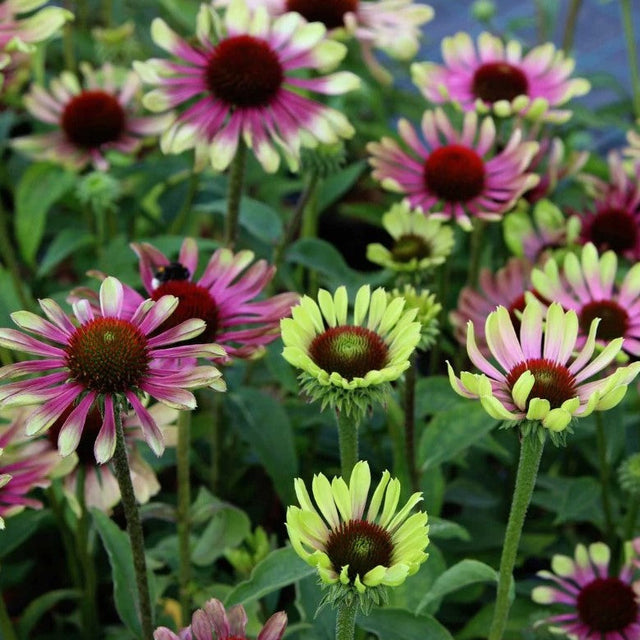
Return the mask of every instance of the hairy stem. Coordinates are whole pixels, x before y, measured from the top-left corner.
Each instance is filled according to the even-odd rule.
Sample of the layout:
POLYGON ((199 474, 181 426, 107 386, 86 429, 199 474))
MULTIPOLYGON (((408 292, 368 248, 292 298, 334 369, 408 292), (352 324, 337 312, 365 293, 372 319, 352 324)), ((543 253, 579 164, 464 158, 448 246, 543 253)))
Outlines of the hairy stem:
POLYGON ((177 469, 177 524, 179 544, 179 598, 182 614, 182 620, 190 619, 191 603, 190 591, 191 569, 190 547, 189 543, 190 533, 190 462, 189 458, 190 448, 190 431, 191 411, 181 411, 178 418, 177 469))
POLYGON ((341 468, 341 474, 344 481, 348 483, 353 468, 358 460, 358 423, 354 418, 349 416, 343 411, 336 411, 337 418, 341 468))
POLYGON ((354 598, 351 602, 347 603, 344 599, 338 606, 336 622, 336 640, 353 640, 355 633, 355 621, 357 610, 357 600, 354 598))
POLYGON ((227 212, 225 234, 225 244, 228 248, 233 249, 237 241, 238 229, 238 222, 244 179, 244 174, 246 159, 246 145, 242 137, 239 141, 235 156, 231 164, 228 183, 227 212))

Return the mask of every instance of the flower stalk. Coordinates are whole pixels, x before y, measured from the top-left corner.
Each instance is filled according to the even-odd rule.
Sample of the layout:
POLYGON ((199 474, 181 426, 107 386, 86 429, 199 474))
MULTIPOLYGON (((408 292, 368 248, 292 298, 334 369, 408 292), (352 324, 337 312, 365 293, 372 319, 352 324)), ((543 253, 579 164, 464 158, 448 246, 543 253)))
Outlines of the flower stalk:
POLYGON ((534 430, 529 435, 522 438, 519 462, 509 518, 504 540, 499 572, 497 595, 493 618, 489 633, 488 640, 501 640, 505 630, 511 605, 510 598, 510 591, 512 580, 512 575, 524 522, 535 484, 544 445, 544 438, 538 437, 538 431, 534 430))
POLYGON ((633 105, 635 117, 640 117, 640 73, 638 65, 638 58, 634 36, 633 19, 633 13, 630 0, 621 0, 622 21, 627 49, 628 61, 631 79, 633 105))
POLYGON ((602 505, 605 518, 605 533, 608 543, 613 544, 615 536, 615 528, 610 496, 610 474, 611 470, 607 456, 607 449, 606 436, 600 412, 596 412, 595 416, 597 445, 599 464, 599 471, 602 495, 602 505))
POLYGON ((153 636, 153 629, 151 605, 147 575, 143 531, 139 512, 133 489, 126 449, 122 420, 122 408, 120 403, 116 403, 114 412, 116 436, 116 445, 113 460, 125 515, 132 553, 139 603, 139 611, 143 640, 151 640, 153 636))
POLYGON ((338 607, 336 622, 336 640, 353 640, 355 636, 355 621, 357 610, 357 599, 354 598, 349 600, 346 599, 342 600, 338 607))
POLYGON ((180 411, 178 418, 177 467, 177 526, 179 545, 179 600, 182 613, 182 619, 187 619, 191 611, 190 582, 191 578, 190 535, 190 505, 191 501, 190 480, 190 462, 189 458, 191 437, 190 433, 191 411, 180 411))
POLYGON ((341 467, 341 474, 346 483, 349 481, 353 468, 358 460, 358 423, 353 414, 348 415, 346 411, 337 410, 336 413, 338 430, 341 467))
POLYGON ((238 224, 246 161, 247 150, 245 141, 240 137, 235 156, 230 167, 228 187, 227 210, 225 233, 225 246, 231 249, 235 248, 238 232, 238 224))

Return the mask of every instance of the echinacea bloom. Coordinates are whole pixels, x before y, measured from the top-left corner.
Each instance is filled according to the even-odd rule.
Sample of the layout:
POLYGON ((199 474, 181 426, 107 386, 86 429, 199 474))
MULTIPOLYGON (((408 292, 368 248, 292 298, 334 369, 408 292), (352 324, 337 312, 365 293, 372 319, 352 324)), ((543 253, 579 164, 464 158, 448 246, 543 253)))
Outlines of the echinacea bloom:
POLYGON ((388 303, 386 291, 380 287, 372 293, 366 284, 356 294, 352 322, 348 321, 348 296, 345 286, 339 287, 334 294, 320 288, 317 302, 308 296, 304 296, 298 305, 292 309, 292 317, 281 320, 281 330, 284 347, 282 355, 288 362, 302 371, 300 378, 303 390, 313 399, 321 399, 323 408, 328 404, 349 413, 385 395, 389 382, 397 379, 409 366, 409 357, 420 340, 420 324, 414 321, 418 309, 405 310, 405 300, 399 297, 388 303))
POLYGON ((531 271, 531 265, 528 260, 520 258, 510 258, 506 265, 494 273, 488 268, 480 269, 477 288, 466 286, 460 291, 456 309, 450 312, 449 319, 454 328, 454 334, 460 344, 464 345, 466 341, 468 322, 472 322, 474 326, 476 344, 481 353, 488 357, 489 352, 484 331, 484 324, 487 317, 498 306, 502 306, 507 309, 514 327, 519 328, 519 314, 525 307, 525 292, 531 289, 530 275, 531 271))
MULTIPOLYGON (((340 38, 346 34, 355 38, 361 46, 363 58, 373 72, 379 71, 386 76, 373 55, 373 49, 380 49, 393 58, 404 60, 412 59, 417 53, 423 26, 433 18, 434 12, 430 6, 408 0, 378 0, 374 1, 352 0, 336 0, 329 2, 322 0, 246 0, 250 7, 265 5, 271 15, 280 15, 287 12, 297 12, 310 22, 318 21, 324 24, 331 35, 340 38)), ((229 0, 214 0, 214 6, 225 6, 229 4, 229 0)))
POLYGON ((410 515, 411 511, 422 499, 422 492, 414 493, 401 509, 397 511, 401 490, 400 482, 386 470, 370 499, 371 473, 367 461, 359 461, 354 466, 348 485, 342 477, 335 477, 331 482, 321 473, 314 475, 312 484, 313 502, 302 479, 295 479, 295 491, 300 506, 288 506, 286 522, 289 537, 296 552, 307 563, 316 567, 321 580, 326 584, 363 594, 370 588, 401 585, 408 576, 415 574, 428 556, 423 550, 429 545, 427 512, 417 512, 410 515))
POLYGON ((577 216, 565 217, 562 211, 549 200, 543 199, 536 202, 532 210, 522 208, 505 216, 503 223, 503 231, 505 243, 511 252, 519 257, 525 258, 533 264, 543 264, 552 254, 556 259, 560 253, 567 250, 576 243, 580 233, 580 222, 577 216))
POLYGON ((547 586, 538 586, 533 589, 532 597, 535 602, 546 605, 560 604, 565 612, 550 616, 542 621, 554 632, 575 640, 632 640, 640 637, 640 613, 639 604, 640 582, 639 577, 631 562, 627 560, 616 575, 611 575, 609 569, 611 554, 609 547, 600 541, 586 547, 580 543, 576 548, 573 558, 563 555, 554 555, 551 564, 552 571, 541 571, 536 575, 554 584, 547 586))
POLYGON ((422 272, 433 268, 443 263, 452 251, 454 240, 453 230, 439 221, 425 216, 420 211, 412 211, 407 201, 392 206, 390 210, 383 215, 382 222, 385 229, 393 238, 393 244, 389 249, 378 243, 367 245, 367 259, 374 263, 395 271, 404 272, 422 272))
POLYGON ((48 0, 4 0, 0 5, 0 51, 29 51, 31 45, 45 40, 57 32, 62 25, 73 18, 73 14, 67 10, 53 6, 44 6, 49 4, 48 0))
POLYGON ((413 308, 417 310, 416 320, 420 323, 420 333, 421 337, 417 347, 418 349, 427 350, 435 343, 436 339, 440 332, 438 319, 442 309, 442 305, 436 301, 436 295, 425 289, 418 290, 411 285, 407 284, 401 289, 395 289, 388 293, 387 296, 389 302, 398 297, 402 297, 405 301, 405 306, 408 310, 413 308))
POLYGON ((130 154, 138 150, 147 136, 156 136, 166 129, 173 116, 140 116, 139 94, 141 87, 140 81, 134 72, 117 69, 108 64, 97 70, 85 64, 80 67, 84 78, 82 82, 75 74, 66 71, 51 82, 50 92, 37 85, 33 85, 24 99, 24 105, 33 117, 56 128, 48 132, 19 137, 12 140, 12 145, 32 157, 42 160, 48 160, 79 170, 90 164, 101 171, 109 168, 108 152, 115 151, 125 154, 130 154))
POLYGON ((520 423, 526 420, 538 423, 552 432, 563 432, 574 417, 584 417, 596 410, 601 411, 612 408, 622 400, 629 384, 640 370, 640 362, 617 368, 609 376, 593 378, 607 367, 619 353, 623 342, 622 338, 613 340, 593 358, 599 319, 593 319, 587 340, 581 350, 575 355, 579 328, 578 315, 572 310, 564 311, 558 303, 552 303, 544 315, 542 303, 532 298, 523 310, 519 339, 507 309, 501 305, 487 317, 485 328, 485 334, 492 361, 485 358, 476 346, 474 323, 468 322, 467 351, 472 363, 482 372, 478 374, 463 371, 459 379, 448 362, 449 379, 452 387, 460 396, 480 400, 485 411, 494 419, 520 423))
POLYGON ((605 180, 594 176, 581 175, 582 179, 589 189, 591 195, 594 199, 593 210, 588 209, 577 213, 582 224, 580 239, 582 243, 592 242, 599 251, 612 250, 619 255, 635 262, 640 259, 640 160, 634 161, 631 166, 631 174, 626 172, 622 159, 618 153, 612 152, 608 155, 609 179, 605 180))
POLYGON ((424 143, 411 124, 405 119, 399 119, 398 130, 406 150, 393 139, 385 137, 379 142, 368 143, 367 149, 371 156, 369 161, 373 168, 372 176, 386 189, 404 194, 410 206, 436 219, 453 219, 465 229, 470 231, 473 219, 498 220, 513 207, 519 197, 537 184, 539 177, 526 171, 539 145, 532 141, 522 141, 522 131, 516 128, 501 148, 497 150, 496 129, 491 116, 479 121, 476 112, 467 112, 459 131, 441 109, 424 111, 421 126, 424 143))
MULTIPOLYGON (((153 636, 154 640, 247 640, 246 631, 247 615, 242 605, 235 605, 226 612, 223 603, 216 599, 211 599, 204 604, 202 608, 194 612, 190 626, 182 630, 177 634, 165 627, 160 627, 155 630, 153 636)), ((281 611, 271 616, 259 633, 256 640, 281 640, 287 625, 287 616, 285 612, 281 611)))
MULTIPOLYGON (((235 253, 225 248, 218 249, 211 256, 201 276, 195 279, 199 258, 197 245, 194 239, 186 238, 183 242, 176 262, 171 262, 160 250, 147 243, 131 245, 139 259, 140 275, 145 288, 151 298, 157 300, 168 294, 176 297, 179 301, 177 309, 167 321, 165 329, 192 318, 202 318, 206 323, 206 329, 196 340, 204 343, 215 342, 224 347, 225 353, 222 359, 257 357, 265 347, 279 336, 280 319, 290 314, 291 307, 299 302, 299 295, 290 291, 262 299, 257 299, 275 275, 276 269, 264 260, 254 261, 254 253, 246 249, 235 253)), ((142 298, 131 289, 127 294, 137 305, 142 298)))
POLYGON ((618 260, 614 251, 606 251, 600 255, 593 244, 589 243, 582 247, 579 257, 573 253, 566 254, 560 271, 556 260, 548 260, 543 267, 534 269, 531 275, 532 285, 545 298, 557 302, 566 310, 573 309, 578 316, 579 330, 576 345, 579 349, 586 342, 593 319, 600 318, 595 340, 602 347, 614 338, 624 338, 621 350, 637 359, 640 355, 640 263, 636 263, 625 275, 620 284, 616 284, 618 269, 618 260))
POLYGON ((31 354, 41 358, 0 367, 0 379, 36 375, 25 380, 8 383, 0 387, 0 404, 7 406, 40 404, 28 416, 27 434, 32 435, 50 428, 69 407, 74 407, 59 431, 58 448, 64 457, 78 448, 88 414, 97 403, 104 418, 94 444, 96 462, 104 463, 112 457, 115 447, 115 409, 130 405, 140 421, 145 440, 158 456, 164 449, 162 434, 153 417, 140 399, 140 394, 146 394, 174 408, 188 410, 196 407, 195 397, 187 389, 209 387, 221 391, 225 388, 219 371, 213 366, 196 366, 194 358, 221 357, 223 349, 216 344, 186 344, 175 346, 202 333, 206 325, 203 320, 189 320, 161 332, 156 331, 176 309, 179 300, 173 296, 164 296, 157 301, 143 300, 132 316, 123 311, 123 286, 116 278, 107 277, 100 287, 100 310, 96 313, 86 299, 73 304, 76 326, 53 299, 40 300, 40 306, 47 319, 27 311, 11 313, 12 321, 22 329, 37 336, 11 329, 0 329, 0 346, 31 354), (166 366, 169 359, 180 359, 180 368, 166 366))
MULTIPOLYGON (((95 439, 102 425, 102 418, 97 407, 93 406, 87 415, 81 437, 75 452, 77 464, 73 470, 63 476, 63 485, 68 495, 76 497, 80 485, 83 490, 82 500, 87 508, 96 508, 108 514, 121 501, 121 494, 115 474, 110 464, 97 465, 93 451, 95 439)), ((161 487, 154 471, 141 454, 138 444, 142 437, 141 422, 135 411, 121 415, 131 479, 135 498, 139 504, 146 504, 152 496, 158 493, 161 487)), ((175 425, 179 411, 161 403, 156 403, 147 409, 162 433, 165 444, 171 446, 175 444, 177 433, 175 425)), ((47 431, 49 441, 55 446, 59 433, 73 407, 69 407, 47 431)))
POLYGON ((54 475, 64 475, 71 465, 61 463, 58 453, 50 447, 46 439, 34 439, 24 435, 29 411, 23 408, 4 410, 1 417, 7 422, 0 424, 0 477, 0 529, 4 518, 7 518, 18 513, 26 507, 38 509, 43 506, 41 502, 29 495, 34 488, 45 488, 49 486, 54 475))
POLYGON ((314 147, 318 142, 331 143, 354 134, 354 129, 343 114, 306 96, 307 92, 333 95, 345 93, 359 86, 359 78, 350 72, 324 73, 336 66, 347 52, 344 45, 325 38, 326 28, 320 23, 308 23, 297 13, 288 13, 276 18, 269 17, 265 7, 250 9, 243 0, 232 0, 222 19, 210 5, 201 5, 197 20, 197 44, 190 44, 175 33, 158 17, 152 22, 151 33, 156 44, 178 58, 179 62, 157 59, 135 63, 135 68, 145 82, 158 87, 144 97, 144 103, 150 110, 160 112, 179 106, 186 107, 161 137, 161 147, 164 153, 179 153, 195 147, 197 168, 203 168, 208 160, 215 171, 225 170, 233 159, 241 139, 252 150, 266 172, 276 172, 280 161, 276 143, 294 171, 298 165, 301 146, 314 147), (301 78, 298 71, 313 70, 320 73, 301 78))
POLYGON ((522 45, 513 39, 505 43, 498 37, 485 32, 480 35, 475 46, 469 34, 460 32, 451 37, 444 38, 442 44, 443 65, 427 62, 413 64, 411 69, 413 82, 427 99, 436 104, 455 102, 465 110, 493 111, 497 116, 523 115, 533 119, 542 118, 546 121, 557 123, 564 122, 570 118, 572 111, 559 108, 575 97, 585 95, 590 89, 589 81, 581 78, 569 78, 575 67, 573 59, 567 57, 550 42, 534 47, 523 56, 522 45))

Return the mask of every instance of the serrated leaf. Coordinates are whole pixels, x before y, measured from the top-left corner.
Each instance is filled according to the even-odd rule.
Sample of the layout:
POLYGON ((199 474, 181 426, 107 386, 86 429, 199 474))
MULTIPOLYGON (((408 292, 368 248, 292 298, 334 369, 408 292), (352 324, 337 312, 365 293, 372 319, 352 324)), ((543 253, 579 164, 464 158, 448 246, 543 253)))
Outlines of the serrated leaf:
POLYGON ((298 462, 294 444, 291 423, 281 404, 274 398, 253 388, 243 386, 227 396, 238 413, 238 419, 233 420, 233 425, 250 445, 273 481, 275 487, 284 504, 291 504, 295 499, 293 480, 298 474, 298 462))
POLYGON ((255 567, 249 579, 237 585, 224 601, 227 608, 236 604, 243 604, 250 602, 298 581, 314 573, 316 569, 304 562, 291 547, 274 550, 255 567))
POLYGON ((497 426, 497 422, 486 413, 480 403, 468 402, 448 410, 437 413, 424 429, 420 442, 418 454, 419 465, 422 470, 449 460, 468 448, 490 431, 497 426))
POLYGON ((418 607, 418 612, 422 611, 432 603, 457 590, 472 584, 484 582, 493 582, 497 583, 498 575, 496 571, 491 567, 481 562, 470 559, 464 559, 448 569, 441 575, 436 580, 429 591, 425 594, 418 607))
POLYGON ((17 243, 22 257, 29 265, 34 265, 36 253, 40 245, 45 230, 47 213, 53 204, 72 187, 76 179, 75 174, 64 170, 56 165, 45 163, 36 163, 27 168, 17 185, 15 197, 15 231, 17 243))
POLYGON ((384 608, 372 610, 369 616, 358 618, 357 625, 368 632, 376 634, 379 640, 452 640, 454 636, 432 616, 422 614, 416 615, 402 609, 384 608))

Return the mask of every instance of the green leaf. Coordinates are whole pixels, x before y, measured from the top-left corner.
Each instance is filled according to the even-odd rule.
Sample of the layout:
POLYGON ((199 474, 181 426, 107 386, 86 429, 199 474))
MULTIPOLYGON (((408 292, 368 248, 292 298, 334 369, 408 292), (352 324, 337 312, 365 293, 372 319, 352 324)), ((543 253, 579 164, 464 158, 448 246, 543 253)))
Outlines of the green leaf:
POLYGON ((51 206, 71 188, 75 181, 75 174, 64 170, 56 165, 45 163, 38 163, 30 166, 23 174, 16 188, 15 211, 15 230, 17 242, 22 256, 28 264, 34 265, 36 253, 41 242, 46 226, 46 217, 51 206))
POLYGON ((230 505, 226 506, 215 514, 202 533, 198 535, 198 540, 191 553, 192 562, 199 566, 209 566, 228 548, 237 546, 245 539, 250 532, 251 527, 249 518, 243 511, 230 505))
POLYGON ((61 601, 69 599, 78 599, 82 596, 79 591, 71 589, 61 589, 48 592, 31 601, 27 607, 21 612, 17 626, 17 634, 20 639, 28 640, 31 636, 31 632, 44 614, 61 601))
POLYGON ((139 614, 138 598, 132 553, 128 536, 112 521, 102 512, 94 508, 91 512, 94 523, 101 538, 109 559, 113 581, 115 606, 121 620, 136 637, 141 637, 142 632, 139 614))
POLYGON ((464 559, 448 569, 441 575, 436 580, 429 591, 425 594, 418 607, 418 612, 420 612, 431 604, 442 598, 448 594, 472 584, 486 582, 497 582, 498 578, 497 572, 489 566, 481 562, 470 559, 464 559))
POLYGON ((454 392, 447 376, 429 376, 420 378, 417 383, 415 395, 416 399, 416 416, 420 417, 436 415, 439 412, 452 409, 462 404, 469 407, 469 400, 460 396, 454 392))
POLYGON ((274 550, 255 567, 249 579, 237 585, 225 600, 225 606, 227 607, 237 604, 245 604, 280 589, 314 573, 315 568, 305 563, 296 553, 292 547, 274 550))
POLYGON ((63 260, 80 249, 91 244, 95 240, 92 235, 77 229, 64 229, 55 237, 49 245, 41 261, 37 273, 38 278, 46 275, 63 260))
POLYGON ((429 516, 429 534, 430 538, 449 539, 458 539, 468 541, 471 539, 469 532, 463 527, 457 523, 433 516, 429 516))
POLYGON ((16 515, 5 521, 6 529, 0 533, 0 559, 6 557, 32 535, 38 528, 43 521, 47 519, 49 514, 45 511, 26 510, 16 515))
MULTIPOLYGON (((5 327, 14 325, 9 315, 13 312, 24 307, 14 286, 14 282, 10 272, 0 266, 0 320, 1 326, 5 327)), ((23 284, 28 291, 28 283, 23 280, 23 284)))
POLYGON ((363 160, 348 166, 339 172, 323 180, 318 195, 317 208, 317 212, 320 213, 340 199, 344 194, 348 192, 358 179, 366 167, 366 161, 363 160))
POLYGON ((415 615, 403 609, 384 608, 375 609, 366 617, 359 617, 357 621, 358 626, 367 631, 376 634, 379 640, 452 640, 453 636, 434 617, 427 615, 415 615))
POLYGON ((439 412, 425 427, 420 442, 418 456, 420 468, 424 470, 433 465, 448 461, 463 451, 467 449, 495 427, 497 422, 486 413, 479 402, 468 402, 451 409, 439 412))
POLYGON ((250 387, 242 387, 227 396, 238 413, 238 419, 233 420, 233 425, 251 446, 272 479, 275 487, 284 504, 291 504, 295 499, 293 480, 298 474, 298 465, 291 424, 287 414, 279 402, 271 396, 250 387))
POLYGON ((591 522, 599 526, 602 521, 601 498, 601 490, 599 482, 591 477, 568 478, 560 477, 554 478, 546 476, 539 476, 537 480, 537 489, 532 498, 532 504, 543 507, 556 514, 554 525, 558 525, 567 522, 591 522))

